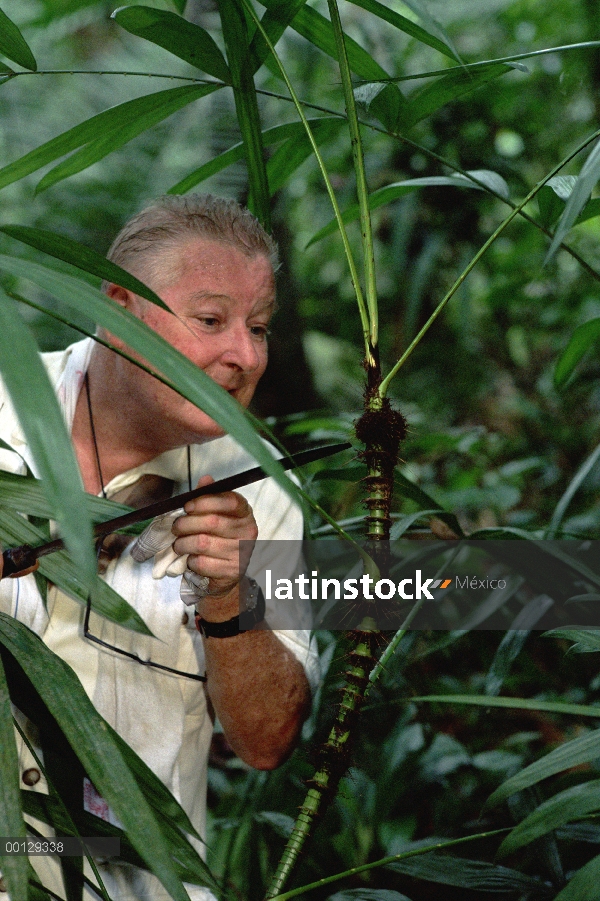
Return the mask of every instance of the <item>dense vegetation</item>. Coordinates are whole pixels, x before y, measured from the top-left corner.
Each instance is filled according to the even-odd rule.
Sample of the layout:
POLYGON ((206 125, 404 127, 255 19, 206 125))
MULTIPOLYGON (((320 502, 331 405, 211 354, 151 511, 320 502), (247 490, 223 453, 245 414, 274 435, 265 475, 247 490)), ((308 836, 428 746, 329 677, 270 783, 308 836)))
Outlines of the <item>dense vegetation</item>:
MULTIPOLYGON (((0 52, 7 65, 0 88, 2 221, 0 368, 32 430, 39 402, 29 383, 43 384, 31 333, 42 350, 64 346, 77 333, 31 306, 31 302, 88 331, 112 314, 94 289, 102 263, 71 240, 104 251, 124 218, 160 192, 207 189, 246 201, 280 240, 283 260, 270 368, 255 407, 289 449, 326 437, 349 437, 363 408, 364 358, 375 347, 385 377, 447 295, 448 303, 387 388, 387 398, 407 419, 391 508, 392 535, 597 539, 600 524, 598 442, 600 370, 594 350, 600 316, 596 132, 600 75, 596 0, 463 2, 339 2, 354 89, 344 100, 332 2, 169 0, 119 10, 97 0, 42 0, 0 15, 0 52), (347 126, 357 102, 372 211, 372 243, 352 218, 345 253, 338 230, 322 235, 333 215, 325 180, 255 15, 273 43, 311 127, 340 210, 355 207, 362 164, 354 159, 347 126), (366 258, 373 247, 378 291, 363 282, 366 312, 361 321, 347 260, 366 258), (157 103, 104 110, 159 91, 172 91, 157 103), (463 281, 462 274, 497 228, 500 232, 463 281), (537 187, 537 192, 504 228, 505 217, 537 187), (374 308, 379 314, 379 340, 373 341, 374 308)), ((323 814, 287 889, 340 873, 340 881, 315 887, 309 897, 386 900, 478 897, 588 899, 600 897, 598 842, 600 732, 594 730, 600 686, 595 655, 568 651, 598 651, 597 632, 565 633, 566 613, 556 615, 561 634, 545 637, 522 612, 553 587, 522 590, 520 584, 497 607, 507 613, 499 631, 469 629, 401 634, 368 694, 351 745, 350 769, 323 814), (459 839, 467 844, 412 857, 413 852, 459 839), (355 874, 346 871, 394 856, 395 860, 355 874)), ((353 638, 319 632, 325 676, 300 748, 286 765, 269 776, 245 770, 217 735, 210 774, 209 866, 226 896, 259 900, 266 892, 334 717, 353 638)), ((213 884, 201 864, 185 853, 181 831, 165 831, 152 808, 163 809, 185 831, 180 811, 155 800, 160 787, 130 759, 129 800, 144 794, 133 817, 107 778, 124 753, 110 738, 100 743, 89 706, 55 660, 31 669, 30 638, 1 621, 5 673, 16 700, 24 672, 88 770, 95 765, 97 785, 128 827, 132 859, 139 853, 180 899, 180 877, 213 884), (51 697, 43 676, 51 665, 62 697, 51 697), (80 753, 82 734, 93 750, 80 753), (185 864, 171 868, 168 853, 185 864)), ((59 520, 78 570, 64 558, 46 575, 104 610, 113 602, 94 581, 88 522, 82 520, 72 462, 65 451, 58 462, 38 447, 46 495, 34 484, 3 483, 0 538, 5 544, 42 541, 50 515, 59 520)), ((313 470, 305 489, 350 535, 364 534, 366 459, 313 470)), ((139 349, 187 396, 227 417, 228 427, 270 467, 246 419, 176 359, 152 349, 139 333, 139 349)), ((21 834, 21 802, 7 774, 0 816, 0 834, 21 834)), ((570 566, 571 593, 598 602, 599 575, 570 566)), ((11 723, 1 666, 2 775, 11 773, 11 723)), ((12 861, 13 899, 26 898, 27 865, 12 861)), ((47 425, 60 449, 69 443, 49 398, 47 425)), ((313 535, 324 536, 332 528, 315 509, 306 515, 313 535)), ((110 327, 132 340, 130 323, 110 320, 110 327)), ((142 629, 124 603, 115 615, 142 629)), ((58 806, 41 813, 68 828, 58 806)), ((111 516, 99 501, 90 518, 111 516)))

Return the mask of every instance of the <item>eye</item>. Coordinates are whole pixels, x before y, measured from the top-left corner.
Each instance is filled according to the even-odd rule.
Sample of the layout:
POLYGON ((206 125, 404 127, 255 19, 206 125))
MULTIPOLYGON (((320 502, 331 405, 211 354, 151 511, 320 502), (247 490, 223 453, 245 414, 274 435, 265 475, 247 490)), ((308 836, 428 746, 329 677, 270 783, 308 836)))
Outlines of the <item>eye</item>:
POLYGON ((211 330, 215 330, 219 326, 220 322, 218 318, 214 316, 207 316, 198 316, 197 321, 208 329, 211 330))
POLYGON ((250 332, 252 336, 260 340, 265 340, 270 333, 268 328, 263 325, 256 325, 250 327, 250 332))

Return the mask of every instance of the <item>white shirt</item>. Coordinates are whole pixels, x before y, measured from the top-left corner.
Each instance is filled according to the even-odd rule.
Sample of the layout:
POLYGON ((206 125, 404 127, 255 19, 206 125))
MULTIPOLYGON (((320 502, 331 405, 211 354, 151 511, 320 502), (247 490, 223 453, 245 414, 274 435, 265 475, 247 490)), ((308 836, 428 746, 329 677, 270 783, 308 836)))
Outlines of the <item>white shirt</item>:
MULTIPOLYGON (((168 674, 104 650, 82 638, 83 606, 54 587, 49 588, 47 613, 32 576, 0 581, 0 610, 16 617, 35 631, 48 647, 73 667, 95 707, 160 778, 184 808, 201 837, 205 834, 207 762, 213 728, 204 691, 199 682, 168 674)), ((204 673, 203 639, 195 628, 194 617, 179 597, 179 578, 152 579, 152 560, 138 565, 127 551, 107 568, 106 581, 137 610, 156 638, 141 636, 93 614, 89 625, 93 634, 122 649, 134 651, 139 656, 185 672, 204 673)), ((240 489, 252 507, 259 531, 259 540, 294 541, 299 553, 302 530, 301 511, 271 478, 240 489)), ((95 342, 87 339, 59 352, 44 355, 44 360, 70 431, 79 393, 95 342)), ((254 461, 229 435, 191 448, 192 485, 208 473, 216 480, 256 465, 254 461)), ((102 866, 101 876, 113 901, 167 901, 168 895, 153 875, 124 864, 102 866)), ((187 450, 180 447, 116 477, 105 488, 108 497, 149 472, 173 479, 175 495, 188 490, 187 450)), ((18 453, 0 450, 0 469, 24 473, 24 460, 35 475, 37 470, 14 411, 0 382, 0 437, 18 453)), ((318 658, 310 637, 310 611, 301 609, 292 612, 294 623, 274 633, 303 665, 313 689, 319 678, 318 658)), ((62 889, 47 881, 54 876, 39 869, 55 863, 48 858, 32 858, 46 885, 62 895, 62 889)), ((205 901, 213 897, 207 890, 188 885, 191 901, 205 901)), ((22 771, 35 765, 26 748, 20 747, 22 771)), ((267 609, 267 621, 276 622, 276 611, 267 609)), ((34 790, 47 791, 43 777, 34 790)), ((257 577, 251 562, 247 574, 257 577)), ((261 570, 269 564, 262 556, 261 570)), ((299 560, 292 561, 290 573, 299 560)))

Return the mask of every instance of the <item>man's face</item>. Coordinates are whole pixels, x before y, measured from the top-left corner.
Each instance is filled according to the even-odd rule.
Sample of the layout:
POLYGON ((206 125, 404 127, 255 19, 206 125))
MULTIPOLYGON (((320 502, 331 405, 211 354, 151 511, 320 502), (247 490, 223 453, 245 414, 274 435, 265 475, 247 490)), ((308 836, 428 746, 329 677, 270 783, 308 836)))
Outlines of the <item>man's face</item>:
MULTIPOLYGON (((267 364, 267 329, 273 310, 275 298, 275 282, 271 263, 265 255, 249 257, 234 247, 211 240, 199 239, 183 246, 181 275, 166 288, 154 288, 176 316, 162 310, 154 304, 136 299, 139 309, 131 308, 148 325, 228 392, 244 407, 248 406, 267 364)), ((136 369, 136 388, 139 402, 145 403, 157 432, 169 431, 174 445, 202 442, 223 435, 223 430, 207 415, 156 380, 136 369)))

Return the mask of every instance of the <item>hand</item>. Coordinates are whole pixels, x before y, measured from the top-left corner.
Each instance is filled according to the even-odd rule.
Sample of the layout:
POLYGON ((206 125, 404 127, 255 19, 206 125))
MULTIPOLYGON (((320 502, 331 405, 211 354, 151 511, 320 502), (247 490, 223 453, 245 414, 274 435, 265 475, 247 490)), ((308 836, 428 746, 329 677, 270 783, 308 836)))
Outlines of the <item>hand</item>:
MULTIPOLYGON (((253 548, 249 545, 244 560, 240 560, 240 540, 254 542, 259 534, 251 506, 243 496, 235 492, 227 492, 222 494, 207 495, 188 502, 184 507, 186 515, 176 519, 171 529, 176 537, 173 548, 176 553, 182 555, 188 554, 188 568, 199 575, 209 577, 209 598, 223 598, 235 590, 244 574, 253 548)), ((198 483, 199 488, 215 481, 211 476, 204 476, 198 483)))

